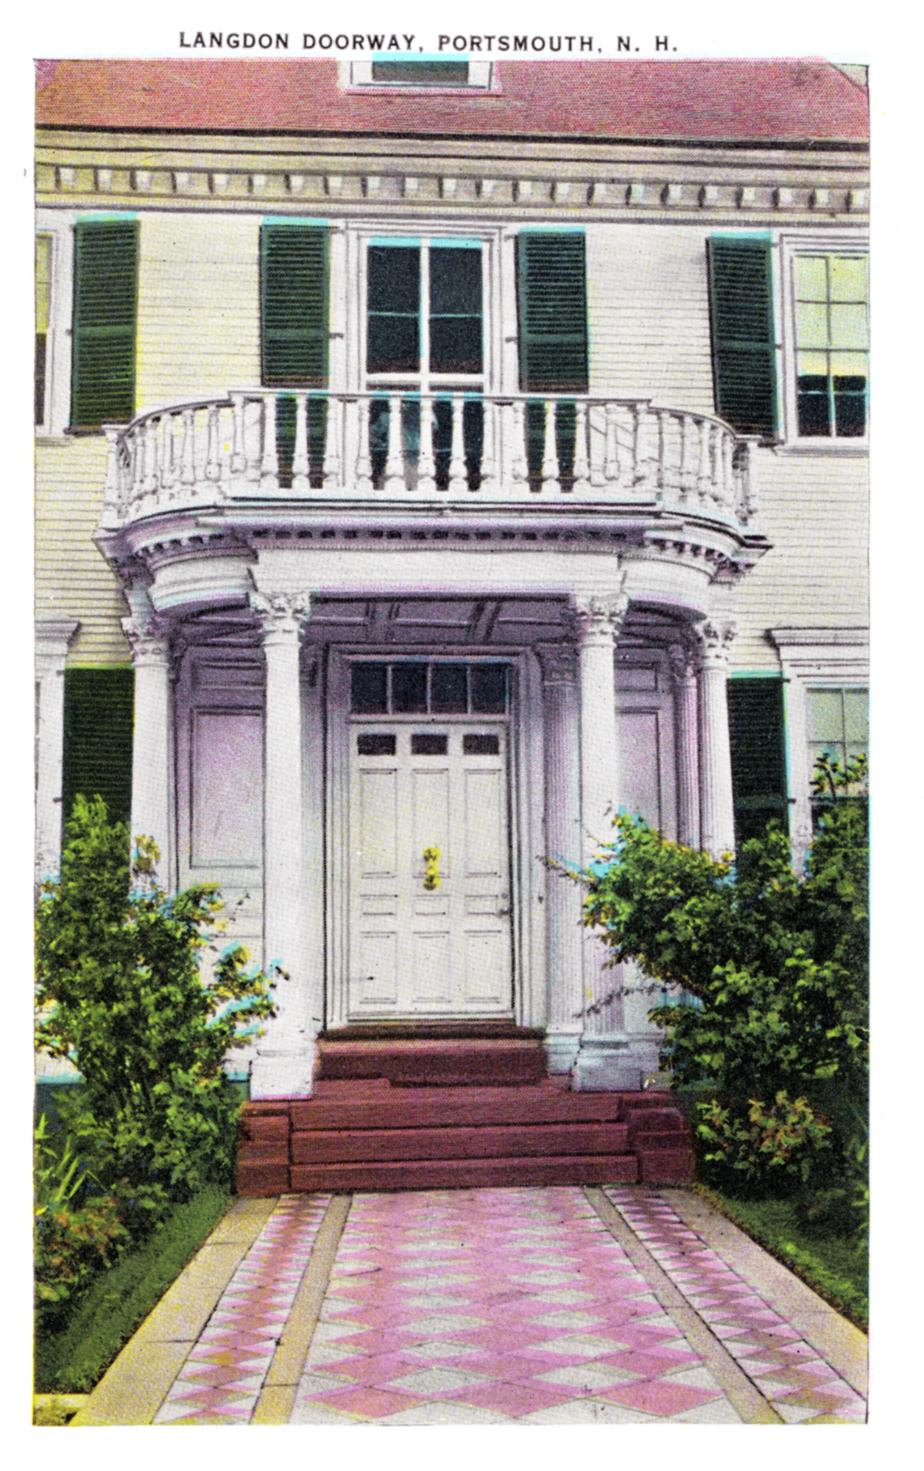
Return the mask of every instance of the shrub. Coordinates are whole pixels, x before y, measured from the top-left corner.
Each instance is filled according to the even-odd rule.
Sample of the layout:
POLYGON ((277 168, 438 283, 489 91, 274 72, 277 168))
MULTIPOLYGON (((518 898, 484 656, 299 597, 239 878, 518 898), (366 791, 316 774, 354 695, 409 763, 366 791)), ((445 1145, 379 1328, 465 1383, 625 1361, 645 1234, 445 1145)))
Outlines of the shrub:
POLYGON ((69 1091, 61 1106, 62 1120, 96 1178, 118 1197, 125 1222, 133 1235, 141 1234, 164 1214, 169 1200, 187 1200, 207 1182, 230 1179, 238 1106, 224 1076, 223 1063, 230 1049, 243 1045, 272 1011, 271 978, 258 968, 248 969, 248 954, 241 944, 226 945, 217 957, 210 980, 199 971, 206 949, 215 950, 223 905, 215 884, 198 884, 168 897, 153 877, 158 854, 151 840, 139 839, 130 861, 127 827, 109 822, 102 799, 77 797, 66 831, 60 878, 43 884, 38 901, 38 1044, 54 1056, 68 1056, 82 1075, 83 1087, 69 1091))
POLYGON ((825 1190, 845 1190, 855 1214, 863 1218, 868 1048, 867 963, 868 940, 866 803, 855 795, 866 776, 863 758, 844 769, 826 758, 817 767, 818 827, 803 875, 793 871, 788 837, 776 827, 742 845, 735 864, 730 855, 720 860, 668 841, 637 817, 617 816, 614 837, 590 868, 575 875, 585 886, 584 922, 603 931, 614 963, 633 958, 651 976, 684 988, 680 1000, 656 1006, 649 1015, 665 1033, 664 1059, 679 1087, 708 1088, 713 1098, 697 1105, 705 1163, 756 1188, 786 1175, 825 1190))

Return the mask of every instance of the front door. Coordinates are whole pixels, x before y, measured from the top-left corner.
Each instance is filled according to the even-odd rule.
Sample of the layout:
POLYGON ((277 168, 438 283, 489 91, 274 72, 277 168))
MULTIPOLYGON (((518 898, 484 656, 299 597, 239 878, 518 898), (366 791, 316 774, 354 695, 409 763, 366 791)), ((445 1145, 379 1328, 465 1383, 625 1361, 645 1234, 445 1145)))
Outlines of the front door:
POLYGON ((512 944, 508 791, 507 726, 500 723, 385 723, 350 724, 350 909, 348 983, 350 1018, 448 1018, 512 1016, 512 944))

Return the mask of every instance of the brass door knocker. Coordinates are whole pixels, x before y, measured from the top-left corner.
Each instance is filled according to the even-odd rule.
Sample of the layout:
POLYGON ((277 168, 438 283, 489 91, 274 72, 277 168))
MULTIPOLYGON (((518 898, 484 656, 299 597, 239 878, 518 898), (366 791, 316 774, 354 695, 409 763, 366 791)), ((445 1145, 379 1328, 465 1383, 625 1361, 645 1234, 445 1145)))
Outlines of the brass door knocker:
POLYGON ((439 861, 441 857, 441 850, 437 847, 428 847, 423 850, 423 857, 425 864, 425 873, 423 883, 423 889, 430 891, 435 890, 440 886, 441 880, 439 869, 439 861))

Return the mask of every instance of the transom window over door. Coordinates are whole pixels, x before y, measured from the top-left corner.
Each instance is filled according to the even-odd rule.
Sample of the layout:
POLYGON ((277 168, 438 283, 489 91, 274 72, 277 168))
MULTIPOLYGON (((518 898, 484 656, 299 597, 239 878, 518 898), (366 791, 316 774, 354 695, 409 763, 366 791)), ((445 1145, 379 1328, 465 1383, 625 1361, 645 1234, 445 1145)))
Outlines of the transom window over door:
MULTIPOLYGON (((469 477, 478 477, 483 436, 484 346, 484 264, 482 243, 471 239, 374 239, 369 243, 367 261, 366 386, 400 398, 402 452, 412 464, 419 465, 423 423, 430 422, 429 441, 423 447, 433 455, 436 484, 448 484, 453 444, 454 415, 460 420, 463 452, 469 477)), ((385 396, 371 400, 370 443, 374 479, 382 477, 387 459, 391 404, 385 396)))

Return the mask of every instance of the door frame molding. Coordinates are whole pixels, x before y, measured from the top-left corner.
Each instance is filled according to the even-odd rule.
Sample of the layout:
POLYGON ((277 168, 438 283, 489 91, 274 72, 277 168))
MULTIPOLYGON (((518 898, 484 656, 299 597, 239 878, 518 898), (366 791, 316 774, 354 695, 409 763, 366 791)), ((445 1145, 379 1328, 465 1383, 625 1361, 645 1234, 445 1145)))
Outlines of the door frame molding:
MULTIPOLYGON (((326 868, 330 878, 326 925, 328 965, 324 1027, 332 1030, 349 1025, 347 971, 349 954, 350 880, 349 849, 349 665, 355 660, 401 658, 507 661, 512 665, 511 709, 509 716, 509 822, 511 867, 513 1016, 518 1025, 543 1026, 546 1020, 544 913, 545 872, 534 856, 543 852, 542 773, 542 709, 538 662, 529 649, 507 646, 480 648, 451 644, 422 647, 404 643, 379 646, 360 644, 329 645, 326 685, 325 720, 328 757, 325 787, 326 868)), ((447 716, 410 717, 422 723, 446 724, 447 716)), ((486 714, 483 720, 496 722, 500 717, 486 714)))

